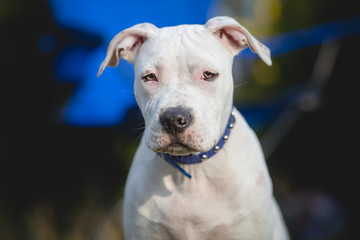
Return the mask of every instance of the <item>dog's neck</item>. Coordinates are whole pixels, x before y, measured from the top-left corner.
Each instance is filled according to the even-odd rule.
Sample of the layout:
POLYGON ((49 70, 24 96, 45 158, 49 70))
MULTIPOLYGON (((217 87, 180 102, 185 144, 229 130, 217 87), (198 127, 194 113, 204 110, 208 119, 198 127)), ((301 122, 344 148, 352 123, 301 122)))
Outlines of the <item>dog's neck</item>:
POLYGON ((160 153, 159 151, 158 155, 160 156, 172 166, 187 177, 190 178, 192 177, 189 173, 182 168, 179 164, 197 164, 202 162, 210 158, 220 151, 223 147, 230 136, 231 130, 234 126, 235 122, 235 116, 234 111, 232 111, 229 117, 229 119, 224 132, 222 136, 214 147, 213 147, 208 151, 197 154, 192 154, 184 156, 177 156, 171 155, 167 153, 160 153))

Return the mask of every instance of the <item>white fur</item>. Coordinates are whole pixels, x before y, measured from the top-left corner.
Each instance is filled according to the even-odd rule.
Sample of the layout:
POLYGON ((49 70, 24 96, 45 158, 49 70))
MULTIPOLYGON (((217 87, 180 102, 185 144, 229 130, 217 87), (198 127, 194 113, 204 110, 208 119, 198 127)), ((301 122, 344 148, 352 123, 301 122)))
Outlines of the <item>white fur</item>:
POLYGON ((231 110, 233 93, 232 64, 234 55, 248 46, 263 59, 266 64, 271 65, 270 51, 250 34, 247 30, 233 19, 226 17, 218 17, 209 20, 205 25, 183 25, 159 29, 148 23, 136 25, 119 33, 110 43, 107 56, 99 69, 99 76, 106 66, 116 66, 121 57, 134 63, 135 77, 134 85, 136 98, 145 120, 146 128, 140 145, 136 153, 126 184, 123 214, 124 230, 126 239, 202 239, 287 240, 288 235, 279 210, 272 194, 272 184, 258 140, 239 112, 235 111, 236 122, 229 139, 221 150, 211 158, 200 164, 180 165, 193 176, 189 179, 178 172, 155 153, 160 151, 176 155, 194 154, 208 150, 216 144, 224 131, 231 110), (186 147, 172 145, 172 138, 163 128, 158 118, 166 109, 178 106, 186 107, 191 113, 194 121, 177 137, 186 147), (204 71, 218 73, 218 77, 211 81, 206 81, 201 77, 204 71), (150 73, 156 74, 157 81, 144 81, 143 77, 150 73))

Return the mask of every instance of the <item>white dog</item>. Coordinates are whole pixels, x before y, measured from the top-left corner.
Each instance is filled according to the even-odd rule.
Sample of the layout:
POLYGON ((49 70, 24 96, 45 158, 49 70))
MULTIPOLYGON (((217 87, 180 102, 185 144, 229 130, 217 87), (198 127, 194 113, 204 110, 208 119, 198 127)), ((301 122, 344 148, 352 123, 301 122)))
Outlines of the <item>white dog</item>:
POLYGON ((289 238, 280 212, 272 193, 272 184, 258 139, 239 112, 232 106, 233 88, 232 67, 233 57, 247 47, 259 55, 266 64, 271 65, 270 51, 250 34, 246 29, 233 19, 228 17, 216 17, 211 19, 204 25, 183 25, 172 27, 158 28, 148 23, 138 24, 119 33, 113 38, 108 48, 107 55, 100 67, 98 75, 102 73, 106 66, 116 67, 121 57, 134 64, 135 76, 135 96, 145 120, 145 131, 131 168, 126 184, 123 213, 125 239, 170 239, 185 240, 190 239, 283 240, 289 238))

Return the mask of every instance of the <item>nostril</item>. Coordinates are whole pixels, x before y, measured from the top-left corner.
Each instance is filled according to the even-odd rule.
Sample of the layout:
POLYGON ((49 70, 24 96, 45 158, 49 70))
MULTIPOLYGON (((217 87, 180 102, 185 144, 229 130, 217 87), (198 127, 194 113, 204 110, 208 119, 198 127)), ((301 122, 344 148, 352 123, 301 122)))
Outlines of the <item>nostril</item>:
POLYGON ((177 133, 181 133, 182 131, 188 127, 192 120, 192 117, 188 110, 182 107, 174 107, 172 108, 168 108, 160 117, 160 122, 165 130, 166 131, 173 134, 177 133))
POLYGON ((185 116, 179 115, 177 118, 176 122, 179 126, 184 127, 185 127, 189 124, 190 116, 185 116))

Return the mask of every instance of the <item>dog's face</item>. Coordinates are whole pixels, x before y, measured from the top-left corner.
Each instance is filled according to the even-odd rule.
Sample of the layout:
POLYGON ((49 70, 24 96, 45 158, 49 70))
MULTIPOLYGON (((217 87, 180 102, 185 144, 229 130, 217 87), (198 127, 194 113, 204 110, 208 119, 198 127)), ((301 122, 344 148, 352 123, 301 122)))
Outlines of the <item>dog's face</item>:
POLYGON ((146 41, 140 49, 135 61, 135 95, 140 108, 144 116, 146 128, 144 133, 145 143, 151 150, 165 152, 175 155, 185 155, 196 152, 207 151, 216 144, 224 130, 231 108, 233 85, 231 70, 233 56, 224 47, 212 34, 201 26, 193 25, 184 25, 175 27, 159 29, 156 35, 146 41))
POLYGON ((266 63, 271 64, 269 50, 254 38, 240 25, 233 19, 225 17, 218 17, 208 21, 206 25, 183 25, 158 29, 150 24, 137 25, 118 34, 110 43, 107 57, 101 65, 99 75, 107 65, 116 66, 120 57, 134 63, 135 77, 135 96, 144 117, 146 128, 143 136, 146 144, 150 149, 156 152, 166 152, 173 155, 186 155, 193 153, 207 151, 217 143, 225 128, 231 110, 233 93, 232 63, 234 55, 249 45, 252 50, 260 55, 266 63))

